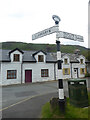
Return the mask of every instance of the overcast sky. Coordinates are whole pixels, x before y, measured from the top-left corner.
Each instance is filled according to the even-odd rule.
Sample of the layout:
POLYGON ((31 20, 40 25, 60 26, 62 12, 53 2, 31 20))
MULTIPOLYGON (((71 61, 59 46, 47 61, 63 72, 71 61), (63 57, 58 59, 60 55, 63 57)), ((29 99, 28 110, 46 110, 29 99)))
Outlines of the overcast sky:
POLYGON ((59 26, 59 30, 62 31, 69 32, 71 33, 80 35, 84 37, 84 43, 77 42, 70 40, 60 38, 61 44, 72 44, 81 45, 87 47, 88 47, 88 1, 90 0, 0 0, 0 42, 11 41, 23 42, 32 43, 44 43, 55 44, 56 38, 55 33, 32 41, 32 34, 43 30, 50 27, 54 26, 55 24, 52 18, 52 15, 58 15, 61 19, 59 26))

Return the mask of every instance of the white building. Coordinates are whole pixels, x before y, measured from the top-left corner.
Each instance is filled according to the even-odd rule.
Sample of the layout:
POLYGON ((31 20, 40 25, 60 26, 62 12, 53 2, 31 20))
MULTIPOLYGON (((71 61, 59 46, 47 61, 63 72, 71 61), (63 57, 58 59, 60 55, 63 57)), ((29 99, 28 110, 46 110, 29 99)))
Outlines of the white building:
MULTIPOLYGON (((13 50, 0 50, 0 56, 3 56, 1 57, 0 58, 0 85, 1 85, 20 84, 30 82, 40 82, 44 81, 57 80, 57 64, 56 53, 47 53, 41 50, 39 51, 21 51, 21 50, 17 48, 13 50)), ((74 78, 81 78, 85 76, 86 69, 85 56, 74 53, 76 54, 69 54, 62 53, 62 62, 63 60, 62 67, 62 71, 63 79, 74 78)))

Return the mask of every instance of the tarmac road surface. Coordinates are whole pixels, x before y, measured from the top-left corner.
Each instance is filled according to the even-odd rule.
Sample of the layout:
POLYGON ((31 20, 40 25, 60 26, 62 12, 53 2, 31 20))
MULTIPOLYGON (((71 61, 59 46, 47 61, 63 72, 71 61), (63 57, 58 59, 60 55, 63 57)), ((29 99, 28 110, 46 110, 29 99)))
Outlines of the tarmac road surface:
POLYGON ((15 104, 17 105, 11 107, 7 109, 2 112, 2 118, 40 118, 41 116, 41 111, 42 107, 46 102, 51 101, 49 100, 53 97, 51 96, 56 97, 58 97, 58 94, 56 93, 49 93, 49 94, 37 96, 38 97, 34 97, 19 104, 15 104))
MULTIPOLYGON (((2 90, 2 110, 0 108, 0 111, 2 111, 2 116, 4 118, 36 118, 40 117, 41 111, 42 106, 47 102, 53 97, 58 97, 58 85, 57 81, 53 81, 51 82, 47 82, 31 84, 16 85, 12 86, 3 87, 2 90)), ((65 96, 68 96, 68 86, 67 81, 64 81, 63 84, 64 84, 64 88, 65 96)), ((87 86, 90 90, 90 81, 88 78, 87 81, 87 86)))

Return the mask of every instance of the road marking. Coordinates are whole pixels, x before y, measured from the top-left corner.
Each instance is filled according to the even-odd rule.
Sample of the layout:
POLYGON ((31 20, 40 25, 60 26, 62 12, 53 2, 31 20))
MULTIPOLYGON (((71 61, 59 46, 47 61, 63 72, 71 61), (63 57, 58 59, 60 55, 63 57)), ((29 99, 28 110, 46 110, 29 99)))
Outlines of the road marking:
POLYGON ((29 97, 18 102, 7 107, 0 109, 0 111, 2 111, 12 107, 19 104, 31 99, 35 97, 40 96, 40 94, 38 95, 34 95, 36 96, 29 97))
POLYGON ((32 97, 36 97, 37 96, 33 96, 28 98, 27 98, 16 103, 4 108, 0 109, 0 111, 2 111, 12 107, 19 104, 24 102, 28 100, 34 98, 32 97))
POLYGON ((18 102, 14 104, 10 105, 7 107, 0 109, 0 112, 10 108, 14 106, 27 101, 33 98, 44 95, 52 93, 56 93, 54 92, 47 92, 49 93, 40 94, 29 97, 18 102))

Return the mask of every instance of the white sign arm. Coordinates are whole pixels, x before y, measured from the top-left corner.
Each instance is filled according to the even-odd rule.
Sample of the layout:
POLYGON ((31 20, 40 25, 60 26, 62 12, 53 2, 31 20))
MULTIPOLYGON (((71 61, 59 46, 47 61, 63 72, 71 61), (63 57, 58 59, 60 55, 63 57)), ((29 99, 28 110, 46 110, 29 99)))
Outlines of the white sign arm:
POLYGON ((78 35, 65 32, 61 31, 58 31, 56 35, 57 38, 63 38, 72 40, 82 42, 84 42, 83 37, 83 36, 78 35))
POLYGON ((32 40, 34 40, 45 36, 56 32, 58 31, 58 27, 60 26, 55 26, 51 27, 42 31, 39 32, 32 35, 32 40))

